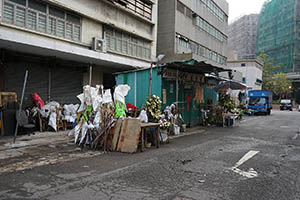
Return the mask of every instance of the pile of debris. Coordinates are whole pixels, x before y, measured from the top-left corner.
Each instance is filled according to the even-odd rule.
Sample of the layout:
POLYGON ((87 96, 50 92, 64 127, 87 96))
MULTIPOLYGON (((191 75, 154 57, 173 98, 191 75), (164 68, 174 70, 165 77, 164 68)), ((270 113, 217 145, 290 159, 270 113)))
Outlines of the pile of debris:
POLYGON ((83 87, 83 93, 76 97, 82 102, 77 112, 82 114, 81 115, 75 128, 70 131, 69 136, 74 136, 74 143, 79 144, 83 148, 88 148, 96 150, 101 150, 106 151, 111 150, 111 142, 113 136, 111 130, 114 126, 116 119, 113 117, 126 117, 125 102, 125 97, 130 89, 129 85, 120 85, 115 88, 114 97, 114 103, 113 101, 110 89, 104 91, 103 86, 92 87, 88 85, 83 87))

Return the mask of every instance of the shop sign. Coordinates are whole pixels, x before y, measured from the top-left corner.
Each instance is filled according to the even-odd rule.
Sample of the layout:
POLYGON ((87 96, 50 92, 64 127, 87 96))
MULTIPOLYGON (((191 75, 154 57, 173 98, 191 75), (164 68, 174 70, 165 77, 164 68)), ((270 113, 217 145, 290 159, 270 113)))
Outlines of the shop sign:
MULTIPOLYGON (((179 71, 179 80, 182 80, 187 82, 191 82, 204 83, 204 76, 200 74, 196 74, 192 73, 184 72, 179 71)), ((170 70, 168 69, 163 71, 163 78, 165 78, 176 79, 177 75, 177 71, 175 70, 170 70)))
POLYGON ((212 85, 217 85, 218 83, 219 82, 215 79, 207 79, 207 84, 212 85))

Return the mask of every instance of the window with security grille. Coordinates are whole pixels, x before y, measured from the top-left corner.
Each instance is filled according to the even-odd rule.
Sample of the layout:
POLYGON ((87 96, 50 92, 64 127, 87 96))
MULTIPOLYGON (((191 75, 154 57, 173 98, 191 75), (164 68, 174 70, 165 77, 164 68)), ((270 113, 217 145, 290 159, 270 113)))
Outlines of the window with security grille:
POLYGON ((81 17, 76 15, 76 14, 65 11, 64 9, 53 6, 38 0, 4 0, 3 5, 3 16, 2 21, 6 23, 12 24, 17 26, 40 32, 75 41, 81 41, 81 17))
POLYGON ((118 53, 144 59, 150 59, 151 57, 151 41, 146 40, 135 36, 125 32, 111 28, 111 27, 106 26, 105 29, 105 37, 107 50, 110 51, 118 53))
POLYGON ((149 20, 153 19, 152 18, 152 4, 153 4, 151 0, 113 0, 116 2, 120 4, 135 13, 149 20))

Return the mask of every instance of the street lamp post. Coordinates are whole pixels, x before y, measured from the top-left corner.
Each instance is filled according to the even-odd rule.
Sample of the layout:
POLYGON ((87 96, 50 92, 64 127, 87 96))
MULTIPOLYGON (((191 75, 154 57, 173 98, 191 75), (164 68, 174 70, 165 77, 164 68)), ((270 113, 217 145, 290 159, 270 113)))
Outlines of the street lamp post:
POLYGON ((161 55, 158 55, 155 59, 151 61, 150 71, 149 84, 148 96, 151 96, 152 90, 152 72, 153 64, 156 64, 164 58, 166 56, 163 54, 159 54, 161 55))

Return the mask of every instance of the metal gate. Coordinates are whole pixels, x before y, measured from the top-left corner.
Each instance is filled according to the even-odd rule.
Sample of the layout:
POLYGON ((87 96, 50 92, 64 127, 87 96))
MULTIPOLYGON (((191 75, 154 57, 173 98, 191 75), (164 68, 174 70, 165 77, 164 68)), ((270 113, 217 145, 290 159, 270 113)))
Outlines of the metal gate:
POLYGON ((24 79, 25 71, 28 70, 28 79, 24 99, 24 106, 28 106, 32 104, 31 94, 36 92, 40 95, 43 100, 47 99, 48 87, 48 67, 40 64, 27 62, 10 62, 4 63, 5 85, 5 91, 16 92, 18 97, 18 101, 20 101, 24 79))

